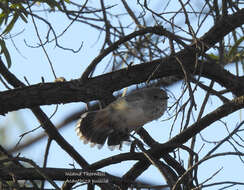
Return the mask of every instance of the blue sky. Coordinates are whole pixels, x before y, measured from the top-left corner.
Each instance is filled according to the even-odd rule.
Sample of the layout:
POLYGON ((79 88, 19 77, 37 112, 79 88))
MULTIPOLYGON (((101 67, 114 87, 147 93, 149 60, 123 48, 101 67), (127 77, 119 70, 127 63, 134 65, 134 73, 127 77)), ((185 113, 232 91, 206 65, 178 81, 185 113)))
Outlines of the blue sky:
MULTIPOLYGON (((58 77, 63 77, 67 80, 75 79, 79 78, 86 67, 98 54, 103 41, 97 41, 98 31, 88 26, 78 24, 74 24, 60 40, 60 44, 64 46, 77 49, 83 41, 83 47, 79 53, 75 54, 69 51, 65 51, 58 48, 51 44, 45 47, 50 57, 56 73, 58 77)), ((22 54, 17 52, 10 40, 7 41, 7 46, 11 54, 12 60, 12 66, 10 69, 20 80, 24 81, 25 76, 31 85, 41 82, 43 76, 46 82, 53 82, 54 78, 47 60, 41 48, 28 48, 24 42, 24 39, 28 45, 35 46, 38 42, 32 22, 25 24, 21 22, 13 30, 12 35, 13 35, 23 30, 23 33, 13 38, 15 44, 22 54)), ((201 182, 213 175, 217 170, 223 168, 210 182, 217 181, 227 181, 234 179, 237 181, 244 181, 243 171, 244 165, 239 161, 237 157, 229 157, 222 159, 217 158, 200 165, 198 175, 201 182)), ((125 146, 121 152, 117 150, 112 152, 105 146, 100 150, 84 145, 77 137, 74 130, 75 123, 72 123, 60 131, 63 137, 79 152, 91 163, 116 154, 127 152, 130 148, 125 146)), ((15 119, 15 112, 7 114, 6 118, 1 117, 2 128, 6 124, 10 125, 6 131, 8 145, 13 146, 19 139, 15 136, 21 134, 25 131, 31 130, 39 125, 30 110, 25 109, 18 111, 24 122, 21 129, 19 122, 13 122, 15 119)), ((169 134, 174 120, 162 121, 171 117, 173 113, 170 111, 161 118, 146 125, 145 128, 150 134, 154 138, 160 142, 166 142, 169 138, 169 134)), ((47 167, 51 167, 70 168, 73 160, 53 141, 51 148, 47 167)), ((21 156, 29 157, 41 166, 43 159, 42 155, 45 150, 46 140, 42 140, 37 144, 21 152, 21 156)), ((86 105, 82 103, 72 103, 58 106, 58 111, 51 120, 54 124, 58 124, 66 116, 73 112, 77 111, 86 105)), ((227 133, 222 123, 216 121, 213 125, 202 132, 203 136, 210 140, 222 139, 227 133)), ((126 162, 101 169, 115 175, 122 176, 132 166, 134 162, 126 162)), ((155 167, 151 166, 149 170, 142 174, 139 178, 161 184, 165 184, 161 175, 155 167)), ((48 14, 44 17, 51 22, 55 22, 54 29, 60 32, 70 23, 66 20, 62 19, 61 15, 48 14)), ((239 111, 223 119, 228 125, 230 132, 234 129, 239 121, 241 113, 239 111)), ((212 96, 206 107, 205 114, 215 109, 222 103, 216 98, 212 96)), ((168 88, 176 97, 179 97, 182 91, 182 83, 178 83, 168 88)), ((96 74, 100 74, 104 72, 104 66, 109 59, 109 57, 103 60, 96 70, 96 74)), ((205 94, 199 87, 195 96, 197 102, 202 102, 205 94)), ((55 110, 55 105, 40 107, 50 116, 55 110)), ((47 30, 46 26, 38 22, 38 29, 43 38, 47 30)), ((215 145, 205 145, 199 155, 204 155, 215 145)), ((173 129, 173 136, 179 132, 180 120, 177 121, 173 129)), ((25 136, 23 141, 43 131, 41 128, 34 132, 25 136)), ((230 145, 226 144, 219 149, 219 151, 231 150, 230 145)), ((184 161, 184 166, 187 166, 186 152, 182 151, 181 156, 184 161)), ((199 141, 197 145, 196 152, 203 146, 203 142, 199 141)), ((227 69, 234 73, 236 69, 232 66, 228 66, 227 69)), ((176 101, 170 97, 168 105, 172 105, 176 101)), ((204 84, 209 84, 208 80, 203 79, 204 84)), ((216 189, 216 187, 207 188, 207 190, 216 189)), ((197 108, 199 109, 194 113, 196 117, 200 107, 197 108)), ((228 189, 238 189, 236 186, 228 189)), ((1 91, 3 88, 2 83, 0 85, 1 91)), ((217 90, 222 88, 216 85, 217 90)), ((227 98, 233 98, 229 94, 227 98)), ((188 98, 186 93, 184 99, 188 98)), ((115 9, 124 10, 116 7, 115 9)))

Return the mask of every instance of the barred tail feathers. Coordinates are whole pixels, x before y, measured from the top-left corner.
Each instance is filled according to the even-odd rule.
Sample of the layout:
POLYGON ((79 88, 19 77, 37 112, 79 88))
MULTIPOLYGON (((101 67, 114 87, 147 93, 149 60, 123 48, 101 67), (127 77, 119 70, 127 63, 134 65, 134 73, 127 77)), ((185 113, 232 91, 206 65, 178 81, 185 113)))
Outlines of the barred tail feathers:
POLYGON ((98 144, 102 145, 105 143, 106 139, 108 136, 112 131, 112 129, 109 129, 109 122, 108 117, 106 112, 102 110, 99 111, 87 112, 82 115, 78 122, 76 126, 76 131, 78 136, 83 140, 85 144, 89 142, 93 143, 90 145, 92 146, 98 144))
POLYGON ((107 143, 110 149, 112 150, 115 148, 121 148, 123 141, 129 141, 129 133, 119 129, 112 123, 111 123, 109 114, 111 114, 105 110, 99 110, 101 111, 96 111, 88 112, 84 113, 78 121, 75 129, 77 134, 80 138, 86 145, 89 141, 90 142, 92 147, 98 144, 98 148, 101 148, 104 144, 106 140, 107 139, 108 139, 107 143))

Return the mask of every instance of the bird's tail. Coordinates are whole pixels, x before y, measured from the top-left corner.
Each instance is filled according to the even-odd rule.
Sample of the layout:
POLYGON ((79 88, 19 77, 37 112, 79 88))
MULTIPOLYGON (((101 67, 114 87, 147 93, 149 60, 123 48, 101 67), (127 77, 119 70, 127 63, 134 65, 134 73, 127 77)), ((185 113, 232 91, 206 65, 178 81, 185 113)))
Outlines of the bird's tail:
POLYGON ((125 141, 129 141, 129 133, 125 133, 125 131, 121 131, 111 122, 109 118, 110 118, 109 113, 105 110, 101 110, 97 111, 87 112, 83 114, 77 123, 76 128, 76 132, 79 137, 83 140, 85 144, 89 142, 90 142, 92 147, 93 146, 97 144, 100 149, 104 144, 107 139, 107 143, 109 147, 113 150, 115 146, 121 148, 122 142, 125 141))

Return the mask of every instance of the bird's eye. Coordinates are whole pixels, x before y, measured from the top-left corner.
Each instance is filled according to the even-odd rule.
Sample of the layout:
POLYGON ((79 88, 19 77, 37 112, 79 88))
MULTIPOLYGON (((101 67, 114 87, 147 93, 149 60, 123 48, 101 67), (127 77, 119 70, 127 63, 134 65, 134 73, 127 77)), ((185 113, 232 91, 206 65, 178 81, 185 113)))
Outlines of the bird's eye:
POLYGON ((158 99, 158 96, 154 95, 153 97, 154 99, 158 99))

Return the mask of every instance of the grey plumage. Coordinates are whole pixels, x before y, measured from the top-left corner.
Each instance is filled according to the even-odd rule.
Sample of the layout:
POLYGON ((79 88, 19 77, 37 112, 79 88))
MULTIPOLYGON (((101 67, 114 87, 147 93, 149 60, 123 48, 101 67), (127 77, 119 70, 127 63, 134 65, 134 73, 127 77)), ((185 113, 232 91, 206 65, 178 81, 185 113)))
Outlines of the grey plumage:
POLYGON ((103 109, 97 111, 87 112, 83 114, 77 123, 76 128, 77 135, 86 143, 90 142, 92 147, 97 144, 102 147, 107 139, 108 146, 116 146, 121 147, 123 141, 129 141, 129 133, 137 128, 142 126, 146 123, 159 118, 163 114, 167 107, 167 94, 165 91, 158 88, 145 88, 133 92, 124 97, 121 97, 116 100, 103 109))

